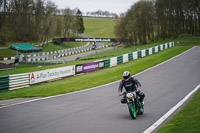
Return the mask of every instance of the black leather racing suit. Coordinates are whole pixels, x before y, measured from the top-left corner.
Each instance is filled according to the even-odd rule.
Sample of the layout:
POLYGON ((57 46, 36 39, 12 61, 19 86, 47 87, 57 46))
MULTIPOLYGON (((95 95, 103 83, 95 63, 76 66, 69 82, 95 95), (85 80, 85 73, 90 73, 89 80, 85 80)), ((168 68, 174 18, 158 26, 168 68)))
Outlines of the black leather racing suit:
MULTIPOLYGON (((141 84, 140 83, 136 78, 130 77, 128 81, 124 81, 124 79, 121 81, 119 86, 118 91, 119 93, 119 91, 122 92, 123 88, 124 87, 126 91, 127 92, 134 91, 138 89, 136 87, 140 86, 141 88, 141 84)), ((139 91, 136 92, 136 93, 140 98, 142 102, 145 96, 145 94, 143 92, 139 91)), ((124 96, 121 100, 122 103, 126 103, 126 95, 124 95, 124 96)))

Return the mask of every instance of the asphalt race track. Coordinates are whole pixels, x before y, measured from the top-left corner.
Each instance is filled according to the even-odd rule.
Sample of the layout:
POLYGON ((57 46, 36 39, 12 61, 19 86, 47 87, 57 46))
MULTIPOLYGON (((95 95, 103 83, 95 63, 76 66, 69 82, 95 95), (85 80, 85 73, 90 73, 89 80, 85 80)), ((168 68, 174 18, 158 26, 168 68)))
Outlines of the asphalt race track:
POLYGON ((106 85, 94 88, 90 90, 73 93, 27 103, 1 108, 0 109, 0 133, 139 133, 143 132, 175 105, 182 99, 200 83, 200 47, 194 47, 185 53, 167 62, 142 73, 135 77, 142 83, 142 88, 146 95, 145 104, 145 110, 144 114, 136 118, 136 120, 132 120, 129 114, 128 109, 126 104, 121 104, 117 91, 119 81, 106 85))

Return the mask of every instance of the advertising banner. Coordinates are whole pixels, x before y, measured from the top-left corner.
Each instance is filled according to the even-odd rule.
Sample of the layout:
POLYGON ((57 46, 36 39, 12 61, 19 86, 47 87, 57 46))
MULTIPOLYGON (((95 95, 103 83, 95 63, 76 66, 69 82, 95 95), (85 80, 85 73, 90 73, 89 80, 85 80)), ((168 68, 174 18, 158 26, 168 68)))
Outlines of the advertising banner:
POLYGON ((114 38, 61 38, 60 39, 63 43, 63 41, 72 42, 70 41, 75 42, 119 42, 119 40, 114 38))
POLYGON ((83 73, 85 73, 97 70, 105 68, 104 67, 104 61, 96 61, 98 62, 93 62, 82 64, 76 65, 76 74, 83 73))
POLYGON ((73 75, 75 75, 75 65, 71 66, 69 66, 57 68, 44 70, 40 71, 32 72, 30 74, 30 84, 34 84, 47 81, 49 80, 53 80, 59 78, 65 77, 73 75))
POLYGON ((80 65, 76 65, 76 74, 78 74, 83 72, 83 65, 81 63, 80 65))
POLYGON ((99 61, 99 69, 103 69, 104 67, 104 61, 99 61))
POLYGON ((99 62, 89 62, 91 63, 87 63, 83 64, 83 71, 84 73, 94 71, 99 69, 99 62))

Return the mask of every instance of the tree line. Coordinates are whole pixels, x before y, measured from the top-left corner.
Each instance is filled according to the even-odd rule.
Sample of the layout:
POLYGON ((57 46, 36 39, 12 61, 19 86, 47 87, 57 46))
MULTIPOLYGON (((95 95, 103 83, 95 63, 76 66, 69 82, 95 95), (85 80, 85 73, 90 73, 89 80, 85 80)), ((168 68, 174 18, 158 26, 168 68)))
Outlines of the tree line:
POLYGON ((98 10, 94 12, 86 12, 86 16, 97 17, 101 17, 114 18, 119 18, 118 14, 107 11, 98 10))
POLYGON ((131 6, 131 7, 125 14, 121 14, 119 23, 115 27, 115 33, 118 38, 127 45, 132 45, 145 44, 149 41, 154 41, 154 40, 170 38, 175 38, 179 36, 177 35, 184 34, 190 34, 198 36, 200 35, 200 0, 140 0, 140 1, 131 6))
POLYGON ((43 0, 0 0, 0 43, 4 44, 5 43, 12 41, 26 42, 35 41, 44 43, 53 37, 58 36, 63 36, 65 37, 69 35, 69 32, 77 33, 83 33, 84 29, 82 15, 81 11, 78 9, 71 10, 70 8, 62 9, 62 10, 57 7, 54 2, 43 0))

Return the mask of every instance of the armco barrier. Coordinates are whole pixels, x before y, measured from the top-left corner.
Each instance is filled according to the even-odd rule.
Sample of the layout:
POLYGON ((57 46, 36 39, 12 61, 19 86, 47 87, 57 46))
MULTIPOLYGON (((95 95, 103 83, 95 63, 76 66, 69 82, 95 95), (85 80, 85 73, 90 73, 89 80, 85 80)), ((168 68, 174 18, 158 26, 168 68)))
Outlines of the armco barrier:
POLYGON ((4 90, 8 90, 9 86, 9 76, 0 76, 0 91, 4 90))
POLYGON ((23 73, 25 74, 21 74, 9 75, 9 89, 15 89, 29 86, 30 84, 30 74, 28 73, 23 73))

